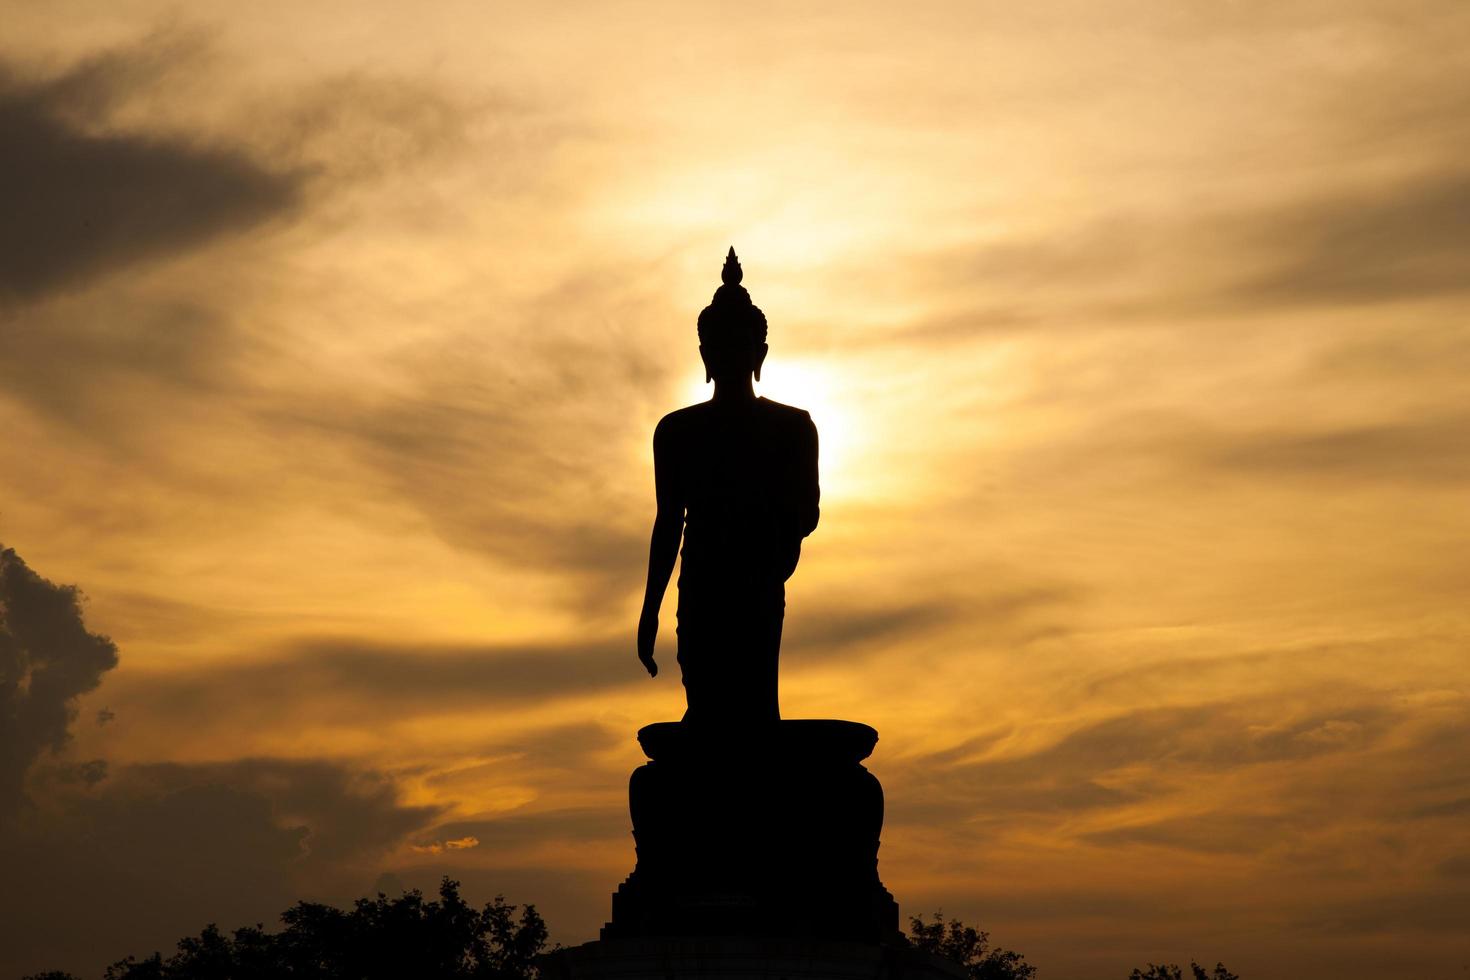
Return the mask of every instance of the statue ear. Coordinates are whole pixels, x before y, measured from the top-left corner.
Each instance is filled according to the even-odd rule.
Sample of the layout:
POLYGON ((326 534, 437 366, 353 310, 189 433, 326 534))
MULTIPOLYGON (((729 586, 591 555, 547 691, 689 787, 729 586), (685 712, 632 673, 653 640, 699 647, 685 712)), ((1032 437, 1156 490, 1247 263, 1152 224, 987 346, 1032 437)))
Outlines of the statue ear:
POLYGON ((756 350, 753 360, 753 368, 754 380, 759 382, 761 377, 761 371, 764 361, 769 349, 767 344, 762 343, 756 350))

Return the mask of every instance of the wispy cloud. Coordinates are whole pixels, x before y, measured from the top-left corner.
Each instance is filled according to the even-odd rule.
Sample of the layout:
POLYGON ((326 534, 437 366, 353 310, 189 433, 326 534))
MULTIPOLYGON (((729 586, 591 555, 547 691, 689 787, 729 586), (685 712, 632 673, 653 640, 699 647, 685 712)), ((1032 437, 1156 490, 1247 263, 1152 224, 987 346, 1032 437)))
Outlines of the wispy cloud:
POLYGON ((59 76, 27 83, 10 76, 0 83, 0 138, 11 148, 0 165, 0 206, 8 216, 0 233, 0 301, 31 300, 209 242, 296 210, 302 203, 304 174, 277 170, 238 149, 206 145, 184 138, 108 126, 107 113, 134 88, 169 70, 174 59, 191 59, 193 52, 170 41, 89 58, 59 76))

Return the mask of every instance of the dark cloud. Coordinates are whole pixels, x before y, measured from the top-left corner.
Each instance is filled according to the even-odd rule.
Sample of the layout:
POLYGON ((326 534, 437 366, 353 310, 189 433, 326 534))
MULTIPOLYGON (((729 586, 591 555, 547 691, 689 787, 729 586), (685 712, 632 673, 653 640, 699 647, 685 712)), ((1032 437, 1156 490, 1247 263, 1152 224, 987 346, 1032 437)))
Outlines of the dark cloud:
POLYGON ((1435 870, 1443 877, 1470 879, 1470 854, 1461 854, 1444 860, 1438 863, 1435 870))
POLYGON ((374 862, 442 815, 439 807, 402 805, 395 784, 384 774, 321 760, 242 759, 212 764, 161 764, 109 767, 103 760, 43 762, 41 756, 67 745, 79 695, 96 687, 118 661, 114 643, 85 629, 76 587, 55 585, 33 572, 12 550, 2 549, 0 557, 0 790, 0 865, 6 869, 6 894, 26 900, 8 903, 0 922, 0 972, 9 975, 60 967, 88 973, 128 953, 146 953, 213 920, 242 925, 272 917, 297 898, 326 894, 340 901, 354 896, 341 890, 374 862), (28 776, 29 806, 18 806, 28 776))
POLYGON ((124 717, 143 715, 168 717, 180 723, 208 725, 213 720, 277 722, 308 717, 319 722, 364 721, 388 711, 401 716, 478 706, 486 708, 528 706, 554 698, 580 695, 638 681, 639 669, 630 647, 605 637, 581 644, 452 646, 376 644, 360 640, 320 641, 299 645, 288 656, 148 674, 134 672, 120 678, 111 702, 124 717))
POLYGON ((1346 338, 1339 344, 1324 351, 1304 372, 1304 382, 1312 384, 1331 384, 1373 382, 1388 378, 1395 383, 1411 382, 1418 385, 1451 388, 1470 371, 1470 335, 1456 311, 1448 309, 1441 312, 1428 312, 1410 319, 1396 319, 1374 335, 1360 338, 1346 338))
POLYGON ((434 808, 401 805, 385 776, 320 761, 245 759, 222 764, 127 766, 94 790, 58 793, 0 838, 0 864, 6 868, 7 895, 25 895, 24 902, 8 902, 0 924, 0 973, 11 975, 60 967, 87 976, 122 956, 170 948, 174 940, 213 921, 227 927, 266 922, 300 898, 344 902, 360 895, 382 855, 428 824, 439 812, 434 808))
POLYGON ((1470 477, 1470 415, 1450 415, 1312 431, 1269 431, 1220 437, 1213 448, 1196 442, 1196 455, 1203 449, 1206 463, 1215 469, 1252 477, 1268 476, 1337 479, 1458 483, 1470 477))
POLYGON ((428 81, 357 72, 310 80, 289 91, 269 91, 251 101, 218 89, 224 73, 208 32, 172 28, 87 56, 59 72, 43 74, 0 65, 0 210, 7 218, 0 229, 0 392, 100 443, 128 443, 128 452, 154 454, 170 440, 136 438, 138 416, 174 413, 183 398, 196 418, 249 391, 243 368, 280 355, 278 326, 262 331, 249 315, 279 281, 280 260, 303 239, 250 233, 340 223, 351 218, 353 193, 464 145, 471 123, 485 107, 458 100, 428 81), (187 110, 210 96, 212 131, 190 130, 187 110))
MULTIPOLYGON (((81 130, 105 126, 117 110, 141 95, 151 95, 190 84, 207 67, 212 55, 213 33, 199 26, 187 27, 177 23, 161 26, 128 42, 86 54, 60 73, 34 78, 26 86, 16 81, 12 87, 33 89, 38 102, 81 130)), ((22 75, 12 68, 0 73, 18 80, 22 75)))
POLYGON ((964 614, 964 610, 949 602, 920 601, 911 603, 856 607, 831 605, 789 612, 782 638, 783 670, 831 658, 852 656, 872 649, 871 644, 886 642, 891 643, 900 637, 910 641, 929 629, 950 622, 964 614))
POLYGON ((1201 318, 1461 295, 1470 290, 1470 237, 1462 232, 1470 220, 1470 174, 1456 162, 1393 180, 1350 184, 1277 203, 1148 214, 1119 213, 1084 218, 1045 237, 984 241, 913 258, 914 288, 934 296, 939 312, 901 329, 868 335, 867 343, 955 343, 1038 329, 1090 329, 1099 322, 1158 322, 1160 318, 1201 318))
MULTIPOLYGON (((25 895, 25 902, 8 902, 0 923, 0 971, 8 976, 60 967, 87 974, 128 953, 146 954, 212 921, 234 926, 269 920, 300 897, 343 902, 357 896, 382 856, 424 833, 444 813, 441 807, 403 804, 394 781, 382 772, 321 760, 246 758, 226 762, 137 764, 111 770, 103 761, 37 763, 43 752, 66 745, 78 695, 93 688, 118 661, 113 643, 84 629, 76 588, 55 585, 38 576, 11 550, 0 551, 0 711, 6 798, 0 826, 0 866, 5 867, 7 895, 25 895), (32 805, 17 809, 22 782, 29 770, 32 805)), ((607 745, 607 734, 590 725, 548 734, 527 753, 538 762, 607 745)), ((190 721, 165 715, 182 732, 190 721)))
MULTIPOLYGON (((964 280, 1002 285, 1010 296, 1041 298, 1083 283, 1095 284, 1136 273, 1160 245, 1157 225, 1121 214, 1077 225, 1045 239, 1017 239, 996 241, 943 255, 938 263, 925 269, 924 274, 942 280, 964 280)), ((1001 326, 1026 319, 1017 313, 1002 308, 979 322, 1001 326)))
POLYGON ((1402 943, 1406 934, 1441 933, 1463 937, 1465 926, 1465 910, 1470 907, 1470 887, 1459 881, 1439 881, 1411 891, 1378 892, 1373 895, 1326 903, 1301 916, 1293 925, 1304 932, 1319 932, 1342 936, 1362 935, 1397 936, 1402 943))
MULTIPOLYGON (((904 603, 851 605, 831 603, 813 608, 802 606, 789 612, 782 642, 783 670, 836 658, 848 658, 891 651, 898 642, 911 642, 936 629, 955 624, 983 629, 994 639, 1017 645, 1068 631, 1056 614, 1078 597, 1078 590, 1073 586, 994 582, 962 591, 948 586, 946 591, 930 588, 926 598, 904 603)), ((925 589, 907 589, 908 594, 925 595, 925 589)))
MULTIPOLYGON (((1427 819, 1458 827, 1470 778, 1464 751, 1467 716, 1462 700, 1404 698, 1386 706, 1371 691, 1358 691, 1356 703, 1343 692, 1310 687, 1267 704, 1251 696, 1187 708, 1142 710, 1081 726, 1046 749, 1005 757, 999 738, 982 739, 958 752, 906 760, 894 779, 885 777, 893 819, 891 838, 941 826, 948 846, 957 838, 1008 856, 1026 852, 1016 833, 1071 837, 1084 848, 1070 853, 1080 870, 1105 862, 1126 892, 1132 868, 1189 867, 1198 874, 1169 899, 1174 916, 1216 916, 1259 893, 1261 880, 1276 889, 1261 914, 1290 924, 1302 937, 1451 933, 1463 918, 1466 879, 1459 838, 1422 825, 1427 819), (1380 886, 1378 868, 1393 867, 1395 881, 1414 881, 1413 891, 1380 886), (1336 711, 1308 707, 1337 701, 1336 711)), ((1049 885, 1030 897, 1005 887, 986 889, 1014 915, 1013 899, 1047 904, 1054 889, 1049 885)), ((977 902, 973 893, 954 897, 956 904, 977 902)), ((1103 915, 1113 929, 1120 920, 1103 915)))
MULTIPOLYGON (((526 303, 487 312, 493 319, 471 332, 455 332, 403 348, 396 361, 400 383, 386 390, 327 390, 269 411, 267 421, 280 433, 351 449, 374 478, 420 511, 445 543, 516 569, 557 576, 567 604, 592 619, 621 608, 641 579, 653 509, 651 478, 628 463, 650 447, 655 407, 666 398, 674 362, 643 326, 672 318, 650 273, 620 265, 601 265, 563 280, 526 303)), ((685 337, 689 360, 696 357, 691 310, 685 337)))
POLYGON ((1346 183, 1314 195, 1240 210, 1181 216, 1153 232, 1154 263, 1176 271, 1168 283, 1119 307, 1141 313, 1200 314, 1266 312, 1307 306, 1332 307, 1398 300, 1419 300, 1470 291, 1470 242, 1462 231, 1470 217, 1470 173, 1456 163, 1388 181, 1346 183))
POLYGON ((7 869, 7 894, 26 898, 8 902, 0 927, 0 971, 12 976, 44 969, 67 969, 81 975, 94 975, 104 965, 129 954, 169 948, 179 936, 196 931, 209 919, 244 924, 267 920, 295 899, 287 868, 300 857, 305 828, 278 825, 266 799, 226 786, 207 783, 160 796, 138 796, 120 791, 76 802, 35 826, 16 830, 0 839, 0 857, 7 869))
POLYGON ((246 759, 205 765, 153 764, 131 766, 126 777, 136 789, 157 797, 195 790, 202 786, 224 786, 269 800, 278 822, 305 828, 301 840, 302 860, 330 867, 341 862, 379 855, 434 819, 442 811, 434 806, 407 806, 399 803, 397 787, 386 775, 373 771, 357 771, 323 760, 246 759))
MULTIPOLYGON (((303 640, 275 657, 161 671, 130 671, 115 678, 108 703, 122 718, 158 716, 209 729, 222 724, 293 720, 358 726, 386 711, 403 716, 473 708, 523 708, 630 685, 678 685, 672 612, 666 607, 659 657, 667 671, 652 683, 635 659, 631 632, 601 633, 576 643, 467 645, 395 644, 356 638, 303 640)), ((782 646, 790 669, 864 651, 870 645, 950 620, 956 613, 946 605, 916 604, 897 607, 821 607, 803 611, 782 646)))
POLYGON ((1470 796, 1466 796, 1420 807, 1412 812, 1411 816, 1420 818, 1457 817, 1470 815, 1470 796))
POLYGON ((34 573, 13 550, 0 548, 0 823, 12 814, 21 801, 25 774, 42 753, 62 750, 70 739, 69 724, 76 717, 78 696, 97 687, 105 673, 117 665, 117 649, 109 638, 87 631, 82 616, 79 593, 75 586, 59 586, 34 573))
MULTIPOLYGON (((889 845, 916 838, 966 862, 945 893, 930 881, 903 895, 908 907, 980 910, 979 920, 1003 934, 1007 922, 1036 930, 1060 916, 1073 923, 1074 940, 1094 928, 1118 948, 1112 961, 1143 960, 1137 951, 1165 939, 1194 943, 1218 934, 1217 955, 1235 964, 1226 944, 1248 941, 1215 930, 1227 919, 1250 934, 1286 923, 1289 935, 1334 955, 1357 936, 1394 951, 1366 973, 1396 976, 1404 968, 1398 950, 1425 951, 1424 937, 1462 934, 1467 880, 1459 832, 1467 781, 1464 702, 1406 697, 1385 704, 1377 691, 1344 692, 1307 681, 1295 694, 1251 689, 1228 701, 1189 708, 1142 710, 1082 726, 1046 748, 1006 757, 1003 731, 991 732, 954 752, 907 759, 884 779, 889 803, 889 845), (1096 907, 1070 904, 1075 883, 1099 883, 1096 907), (1024 869, 1034 860, 1036 876, 997 873, 997 868, 1024 869)), ((1401 644, 1385 644, 1373 660, 1414 655, 1401 644)), ((1206 673, 1203 685, 1234 689, 1237 684, 1222 674, 1206 673)), ((1152 689, 1135 673, 1131 690, 1147 700, 1152 689)), ((1433 974, 1437 955, 1424 952, 1422 973, 1433 974)), ((1097 961, 1083 971, 1109 968, 1097 961)))
POLYGON ((76 117, 96 116, 126 94, 128 85, 154 73, 175 48, 150 51, 146 46, 134 52, 105 54, 84 62, 58 78, 30 84, 0 75, 0 140, 8 149, 0 158, 0 210, 7 216, 0 228, 0 300, 30 299, 204 243, 228 232, 239 232, 300 205, 303 175, 270 170, 239 150, 140 132, 82 129, 76 117))
MULTIPOLYGON (((174 725, 210 733, 211 740, 237 726, 277 726, 297 724, 369 729, 385 718, 406 718, 473 709, 507 712, 636 683, 651 684, 632 655, 631 636, 590 638, 586 643, 464 646, 376 644, 360 640, 317 641, 298 645, 284 656, 157 672, 130 671, 118 677, 109 694, 109 703, 123 719, 165 717, 174 725)), ((549 747, 536 744, 541 733, 528 733, 520 743, 483 747, 492 754, 544 753, 549 747)))
POLYGON ((1356 489, 1399 486, 1452 488, 1470 478, 1470 412, 1453 405, 1437 410, 1422 410, 1396 418, 1382 412, 1377 420, 1353 423, 1327 422, 1310 423, 1283 412, 1282 417, 1223 424, 1180 412, 1118 413, 1079 430, 1077 439, 1061 440, 1029 457, 1028 464, 1061 472, 1075 470, 1081 458, 1095 461, 1089 469, 1103 479, 1119 474, 1149 473, 1176 494, 1181 484, 1203 495, 1246 486, 1309 489, 1328 486, 1356 489))
POLYGON ((1238 246, 1270 259, 1270 267, 1231 290, 1233 296, 1254 306, 1299 303, 1345 304, 1470 292, 1470 238, 1464 231, 1470 224, 1470 173, 1449 170, 1353 189, 1253 216, 1238 246))
POLYGON ((105 305, 86 298, 69 296, 25 311, 4 322, 6 345, 0 352, 0 384, 5 396, 19 400, 51 421, 60 422, 90 437, 124 435, 132 428, 130 414, 142 406, 129 405, 124 412, 116 411, 120 392, 138 393, 136 381, 142 379, 164 395, 164 403, 178 404, 177 398, 204 399, 224 384, 221 367, 230 355, 242 352, 233 318, 197 302, 113 295, 105 305))
POLYGON ((1211 703, 1182 707, 1142 709, 1080 727, 1050 746, 1029 753, 968 761, 969 754, 989 743, 967 747, 958 763, 955 749, 905 761, 891 795, 890 809, 897 822, 957 821, 1007 822, 1022 814, 1064 814, 1124 805, 1145 800, 1150 791, 1135 784, 1113 785, 1109 777, 1129 767, 1146 767, 1154 779, 1172 774, 1197 775, 1271 763, 1293 762, 1362 749, 1380 740, 1399 718, 1391 712, 1368 706, 1266 722, 1236 704, 1211 703))
MULTIPOLYGON (((1145 289, 1152 297, 1158 289, 1145 275, 1171 247, 1164 239, 1168 231, 1158 220, 1120 214, 1102 218, 1085 219, 1042 238, 1024 237, 989 239, 910 256, 900 267, 911 270, 900 291, 926 294, 934 311, 921 319, 874 331, 857 338, 843 336, 843 344, 910 345, 914 343, 945 345, 995 339, 1009 334, 1094 323, 1099 314, 1135 302, 1145 289)), ((850 278, 866 280, 880 273, 880 266, 852 268, 850 278)))
MULTIPOLYGON (((601 633, 580 642, 465 645, 392 643, 356 638, 299 641, 281 656, 151 672, 132 671, 117 678, 109 703, 123 717, 162 716, 195 725, 310 719, 321 722, 352 722, 365 712, 390 712, 402 716, 477 706, 513 709, 630 685, 651 683, 635 660, 630 626, 627 632, 601 633)), ((784 645, 792 668, 862 651, 865 645, 946 621, 955 613, 947 607, 922 603, 911 606, 806 610, 784 645)), ((657 684, 677 683, 673 618, 667 607, 659 656, 672 673, 660 675, 657 684)))

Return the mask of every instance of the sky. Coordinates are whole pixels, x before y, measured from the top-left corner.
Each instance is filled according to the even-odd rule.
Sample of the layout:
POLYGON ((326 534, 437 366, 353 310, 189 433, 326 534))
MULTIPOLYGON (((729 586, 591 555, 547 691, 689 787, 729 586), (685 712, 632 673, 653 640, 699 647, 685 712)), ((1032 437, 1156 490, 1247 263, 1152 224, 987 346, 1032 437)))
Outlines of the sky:
MULTIPOLYGON (((0 867, 0 975, 64 968, 88 975, 202 928, 268 922, 298 898, 333 902, 458 879, 469 899, 536 903, 563 944, 593 939, 633 858, 625 801, 639 727, 683 712, 677 669, 646 677, 633 646, 653 506, 650 434, 663 413, 706 397, 693 329, 732 244, 771 329, 761 394, 809 409, 822 438, 823 517, 788 588, 782 714, 862 720, 881 732, 870 766, 888 797, 879 872, 906 914, 943 910, 1027 956, 1045 980, 1119 978, 1148 961, 1224 963, 1244 977, 1460 977, 1470 962, 1470 384, 1470 7, 1454 1, 783 3, 0 2, 0 547, 0 867)), ((671 599, 657 656, 673 669, 671 599)))

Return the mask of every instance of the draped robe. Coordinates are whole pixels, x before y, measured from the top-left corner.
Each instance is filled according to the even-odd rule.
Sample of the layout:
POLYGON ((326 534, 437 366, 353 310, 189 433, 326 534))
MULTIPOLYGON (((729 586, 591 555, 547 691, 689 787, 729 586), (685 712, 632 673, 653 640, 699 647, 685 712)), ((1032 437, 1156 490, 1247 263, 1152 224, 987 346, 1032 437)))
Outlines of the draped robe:
POLYGON ((808 412, 762 398, 734 404, 702 403, 668 414, 655 430, 654 453, 660 505, 682 506, 684 521, 678 592, 678 659, 687 696, 686 722, 778 720, 777 671, 785 602, 784 585, 799 561, 801 541, 818 523, 817 431, 808 412))

